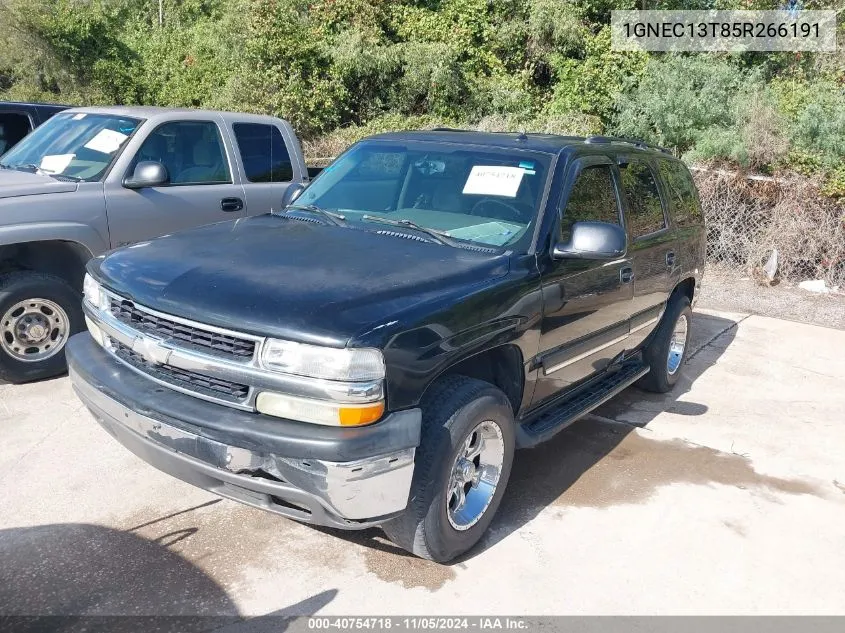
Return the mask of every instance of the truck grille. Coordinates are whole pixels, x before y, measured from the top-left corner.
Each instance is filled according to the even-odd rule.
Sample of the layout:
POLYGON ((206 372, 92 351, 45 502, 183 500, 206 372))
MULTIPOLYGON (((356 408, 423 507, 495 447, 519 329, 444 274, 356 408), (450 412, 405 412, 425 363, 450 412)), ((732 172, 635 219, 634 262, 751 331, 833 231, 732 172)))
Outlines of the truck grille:
POLYGON ((249 392, 249 386, 212 377, 165 365, 158 365, 147 361, 139 354, 135 352, 129 347, 118 341, 112 339, 112 348, 116 356, 137 369, 163 382, 214 398, 239 403, 247 399, 249 392))
POLYGON ((166 339, 173 339, 185 347, 191 348, 220 357, 242 361, 250 360, 254 356, 255 346, 254 341, 211 331, 177 322, 148 312, 136 306, 132 301, 113 297, 110 300, 110 312, 117 320, 142 332, 166 339))

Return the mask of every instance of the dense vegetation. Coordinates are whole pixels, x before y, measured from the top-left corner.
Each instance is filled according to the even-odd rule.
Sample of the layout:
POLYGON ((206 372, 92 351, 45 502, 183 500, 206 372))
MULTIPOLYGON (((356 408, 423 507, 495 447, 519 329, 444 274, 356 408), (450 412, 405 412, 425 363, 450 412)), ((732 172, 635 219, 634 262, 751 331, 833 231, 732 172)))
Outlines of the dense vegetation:
MULTIPOLYGON (((306 138, 322 138, 324 154, 372 130, 444 123, 580 133, 616 133, 641 137, 670 147, 692 160, 720 160, 766 172, 787 168, 818 175, 831 195, 845 195, 845 59, 840 12, 840 51, 830 54, 673 55, 611 52, 608 22, 611 8, 778 8, 779 3, 761 1, 587 0, 161 0, 161 16, 157 0, 0 0, 0 99, 33 99, 77 103, 151 104, 243 110, 278 114, 291 120, 306 138)), ((835 4, 806 0, 804 8, 826 8, 835 4)))

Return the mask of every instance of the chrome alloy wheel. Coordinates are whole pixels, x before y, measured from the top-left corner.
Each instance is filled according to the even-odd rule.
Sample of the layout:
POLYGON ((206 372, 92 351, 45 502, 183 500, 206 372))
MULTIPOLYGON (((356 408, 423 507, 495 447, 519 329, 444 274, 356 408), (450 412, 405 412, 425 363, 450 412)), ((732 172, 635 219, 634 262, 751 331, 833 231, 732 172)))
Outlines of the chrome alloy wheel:
POLYGON ((0 319, 0 347, 15 360, 26 362, 37 362, 45 360, 57 354, 64 346, 69 336, 70 322, 65 310, 55 302, 40 298, 33 298, 13 304, 0 319))
POLYGON ((670 341, 667 362, 667 370, 669 375, 674 375, 678 370, 682 362, 687 341, 688 333, 688 317, 683 313, 679 318, 674 327, 670 341))
POLYGON ((446 499, 446 507, 448 519, 452 527, 460 531, 468 530, 479 521, 493 499, 500 477, 504 461, 504 442, 502 432, 498 424, 491 420, 485 420, 477 425, 467 436, 454 462, 448 484, 446 499))

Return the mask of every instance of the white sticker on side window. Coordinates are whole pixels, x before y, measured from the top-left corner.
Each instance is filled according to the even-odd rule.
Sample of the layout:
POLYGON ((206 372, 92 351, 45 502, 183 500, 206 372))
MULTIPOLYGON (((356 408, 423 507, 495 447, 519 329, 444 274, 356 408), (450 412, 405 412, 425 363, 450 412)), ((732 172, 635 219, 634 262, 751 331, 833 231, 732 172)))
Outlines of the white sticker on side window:
POLYGON ((127 136, 119 132, 107 129, 103 129, 88 142, 83 147, 106 154, 110 154, 116 151, 124 140, 126 140, 127 136))
POLYGON ((463 189, 463 194, 470 194, 500 196, 515 198, 525 172, 523 168, 502 166, 473 166, 470 174, 463 189))
POLYGON ((56 174, 61 174, 74 158, 76 154, 61 154, 57 155, 47 155, 42 158, 39 165, 39 169, 45 172, 56 174))

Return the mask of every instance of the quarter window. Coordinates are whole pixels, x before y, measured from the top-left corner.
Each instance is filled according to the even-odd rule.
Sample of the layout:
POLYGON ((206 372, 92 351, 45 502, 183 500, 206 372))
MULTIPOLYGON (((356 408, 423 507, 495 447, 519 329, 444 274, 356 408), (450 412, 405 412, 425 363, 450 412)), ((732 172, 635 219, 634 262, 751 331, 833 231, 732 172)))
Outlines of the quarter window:
POLYGON ((292 163, 281 133, 277 127, 273 125, 248 123, 235 123, 233 128, 246 175, 248 181, 256 183, 281 182, 290 182, 293 178, 292 163))
POLYGON ((609 165, 597 165, 584 168, 579 174, 571 192, 565 208, 561 230, 561 241, 568 241, 572 224, 579 221, 596 221, 619 224, 619 210, 615 186, 611 169, 609 165))
POLYGON ((146 139, 138 151, 128 173, 133 173, 135 165, 142 161, 153 161, 161 163, 167 168, 171 185, 208 184, 231 183, 231 178, 229 168, 218 127, 213 121, 178 121, 161 125, 146 139))
POLYGON ((667 226, 662 204, 654 175, 648 164, 642 161, 631 161, 621 172, 621 178, 627 201, 627 222, 631 231, 631 236, 635 238, 659 231, 667 226))

